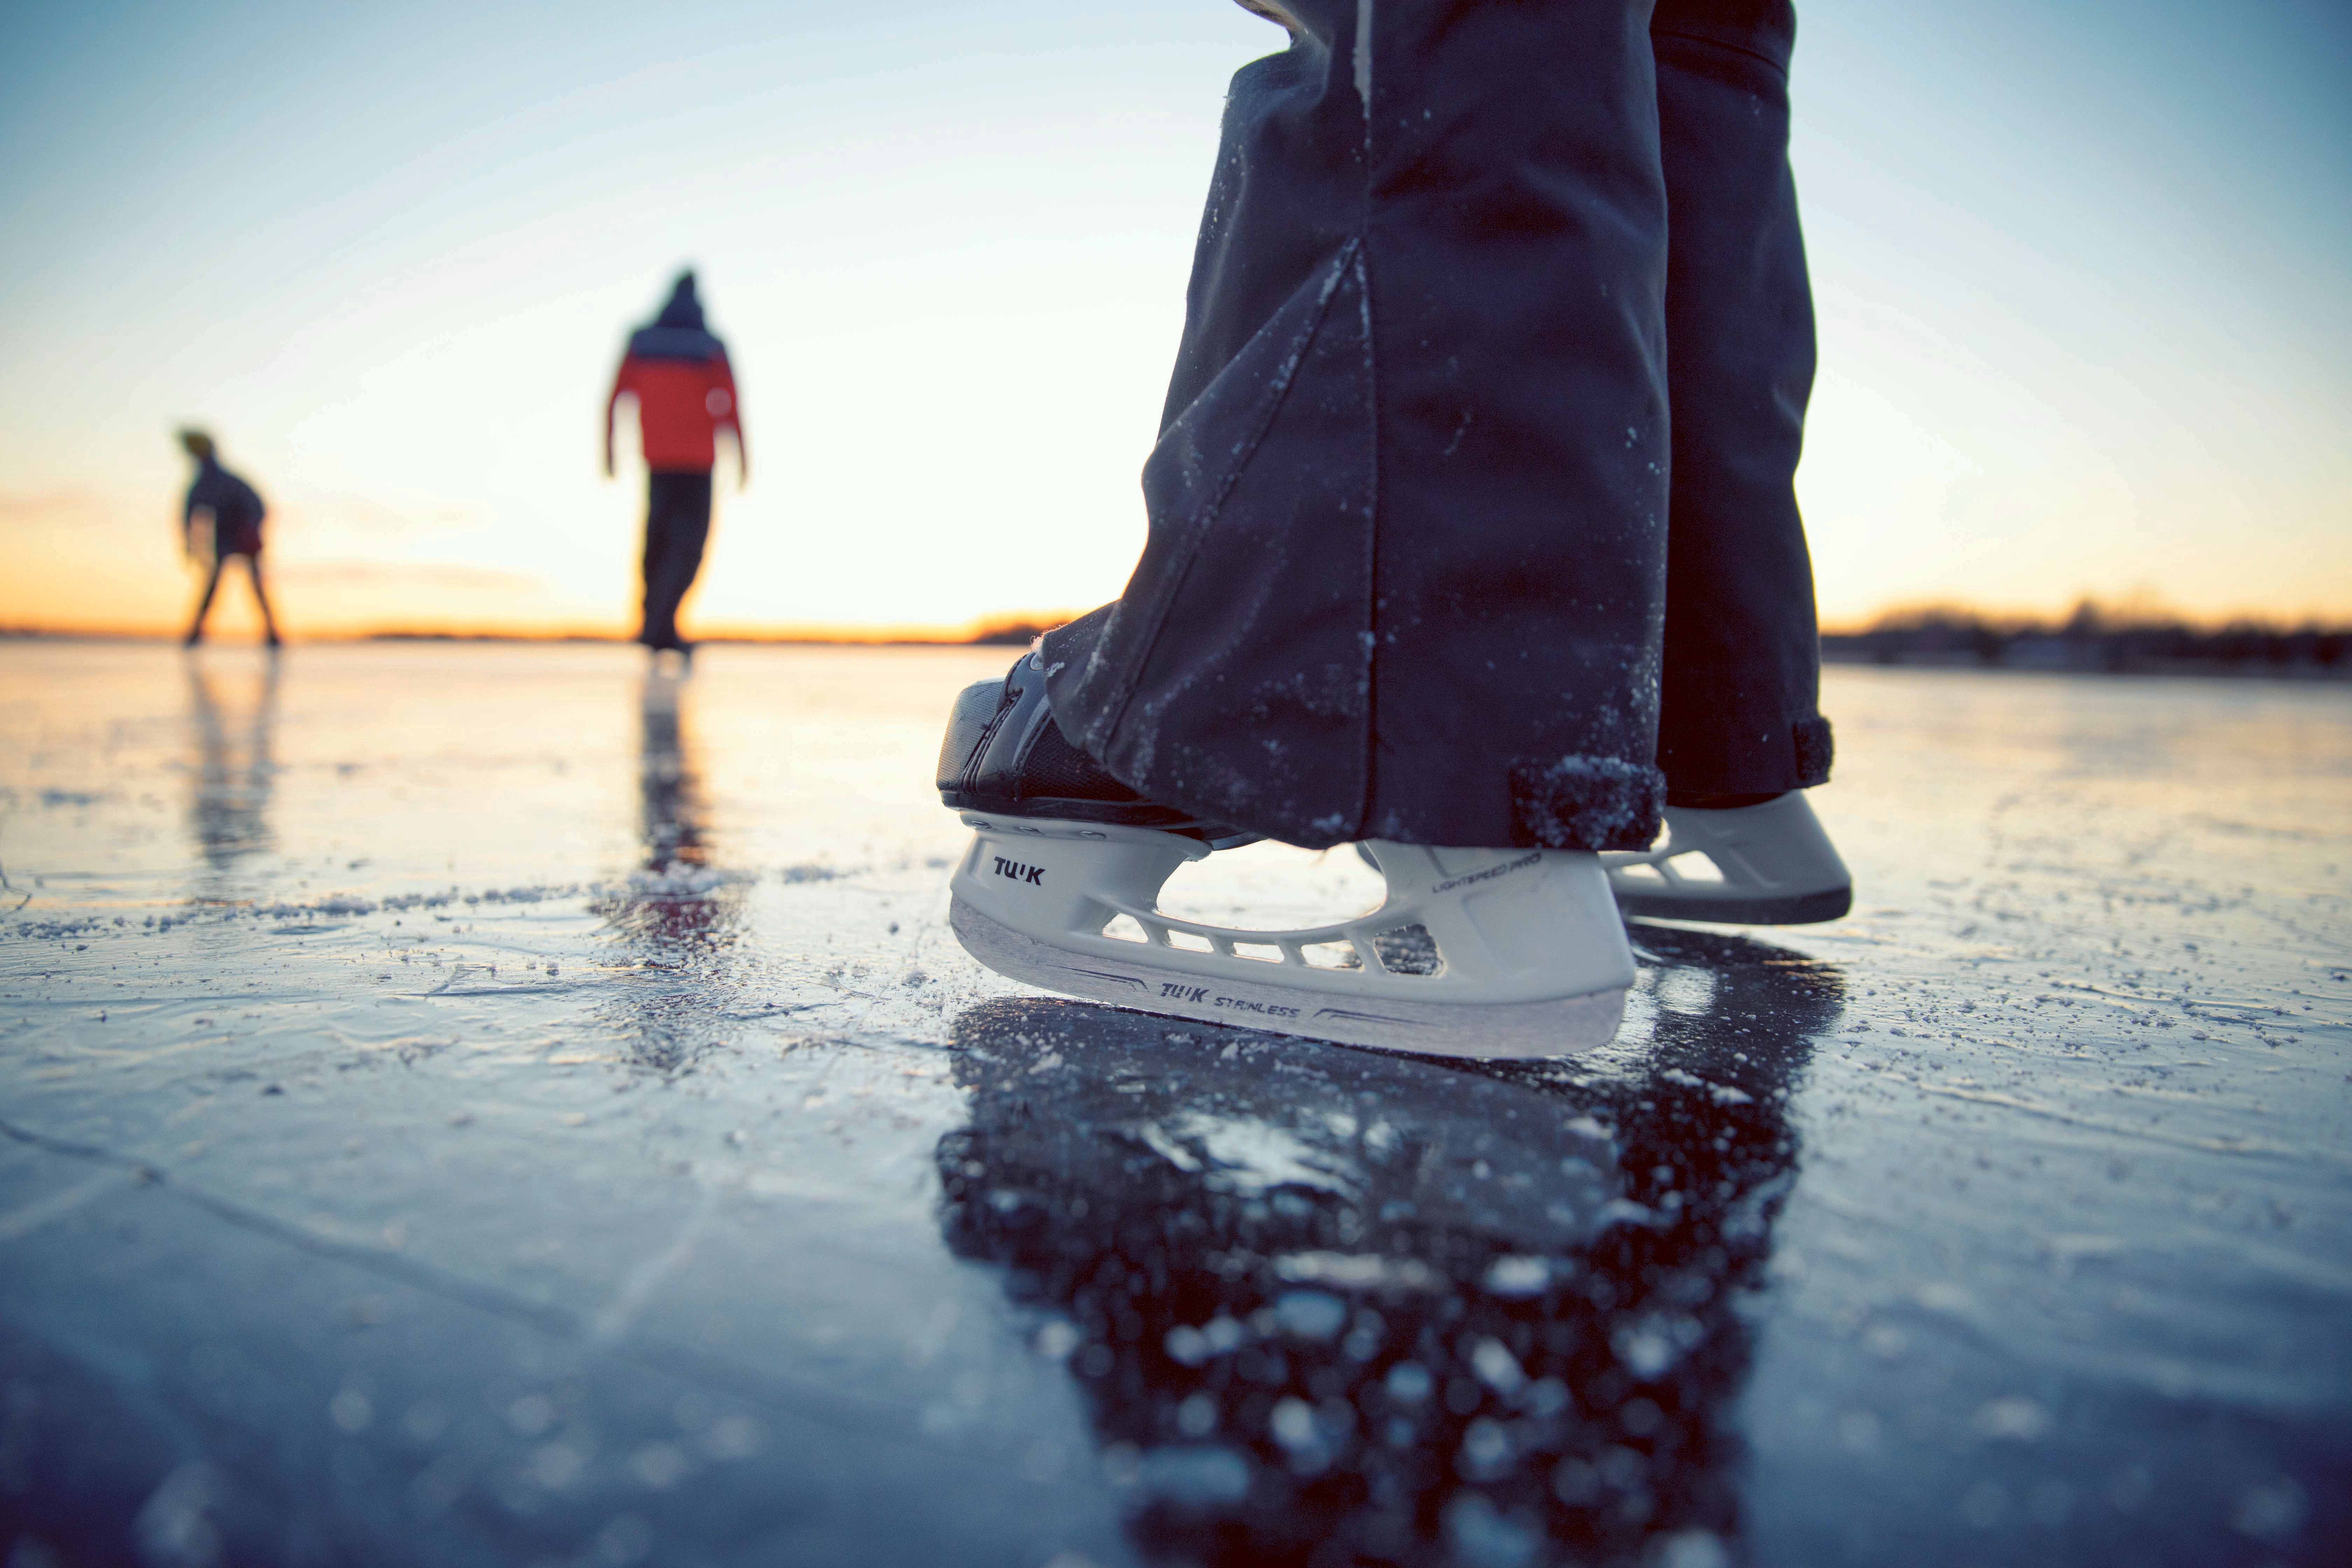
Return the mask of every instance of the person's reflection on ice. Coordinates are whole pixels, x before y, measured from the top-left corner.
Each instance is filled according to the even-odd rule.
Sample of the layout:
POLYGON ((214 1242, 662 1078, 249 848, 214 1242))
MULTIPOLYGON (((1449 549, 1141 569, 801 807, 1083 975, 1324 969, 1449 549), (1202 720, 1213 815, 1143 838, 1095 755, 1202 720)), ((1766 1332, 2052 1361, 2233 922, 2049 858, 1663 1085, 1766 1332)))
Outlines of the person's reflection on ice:
POLYGON ((704 803, 698 757, 689 745, 682 716, 683 692, 677 681, 658 674, 648 674, 642 682, 640 695, 641 742, 640 755, 641 830, 648 871, 666 876, 680 868, 698 868, 707 865, 704 803))
POLYGON ((643 972, 614 1016, 636 1065, 670 1074, 688 1066, 723 1033, 712 981, 739 921, 740 889, 712 864, 703 767, 687 707, 688 689, 669 675, 648 671, 639 687, 639 823, 641 866, 625 885, 593 906, 625 951, 643 972))
POLYGON ((1655 1019, 1648 1045, 1563 1063, 1483 1066, 1328 1047, 1059 1001, 1008 999, 976 1006, 957 1022, 957 1077, 972 1094, 971 1124, 940 1143, 946 1239, 959 1255, 1003 1266, 1010 1295, 1052 1312, 1038 1345, 1069 1359, 1113 1478, 1131 1483, 1133 1536, 1152 1561, 1220 1563, 1494 1562, 1642 1562, 1673 1537, 1678 1560, 1731 1562, 1740 1527, 1732 1407, 1752 1355, 1737 1298, 1758 1285, 1797 1149, 1786 1101, 1815 1037, 1833 1026, 1842 994, 1834 970, 1739 938, 1649 930, 1643 981, 1655 1019))
POLYGON ((236 697, 236 686, 193 659, 187 666, 190 718, 197 746, 189 810, 190 831, 198 853, 215 870, 226 870, 246 857, 268 851, 274 844, 268 818, 276 767, 272 747, 280 672, 279 663, 273 658, 256 670, 240 702, 236 697))

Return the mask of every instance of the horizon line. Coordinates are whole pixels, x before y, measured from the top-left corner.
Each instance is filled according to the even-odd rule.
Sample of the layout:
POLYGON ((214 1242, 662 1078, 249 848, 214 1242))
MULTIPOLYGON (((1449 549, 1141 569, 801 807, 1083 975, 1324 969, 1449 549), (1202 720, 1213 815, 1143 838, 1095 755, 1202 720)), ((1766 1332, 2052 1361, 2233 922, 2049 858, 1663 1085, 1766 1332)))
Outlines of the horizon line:
MULTIPOLYGON (((1822 623, 1818 634, 1825 639, 1916 628, 1928 624, 1970 624, 2015 635, 2059 631, 2087 620, 2104 631, 2167 626, 2216 632, 2236 629, 2335 633, 2352 631, 2352 613, 2232 613, 2196 615, 2128 595, 2111 601, 2083 594, 2069 607, 2053 612, 2000 608, 1953 600, 1914 601, 1888 605, 1868 616, 1822 623)), ((983 646, 1024 643, 1087 612, 1056 610, 991 612, 959 623, 718 622, 693 638, 697 643, 831 646, 983 646)), ((634 636, 609 620, 507 625, 478 621, 352 624, 303 631, 297 621, 287 626, 305 642, 451 641, 634 644, 634 636)), ((42 639, 142 642, 179 640, 184 629, 178 623, 58 620, 0 624, 0 640, 42 639)))
MULTIPOLYGON (((722 623, 693 637, 694 643, 835 646, 984 646, 1029 641, 1041 633, 1075 620, 1082 612, 1055 611, 1051 613, 992 615, 952 625, 927 623, 861 624, 793 623, 759 624, 722 623)), ((281 628, 292 639, 313 644, 398 641, 449 641, 635 644, 634 636, 609 624, 585 623, 510 626, 479 623, 340 626, 307 631, 281 615, 281 628)), ((24 622, 0 625, 0 641, 41 639, 131 642, 175 642, 184 634, 183 626, 143 623, 24 622)))

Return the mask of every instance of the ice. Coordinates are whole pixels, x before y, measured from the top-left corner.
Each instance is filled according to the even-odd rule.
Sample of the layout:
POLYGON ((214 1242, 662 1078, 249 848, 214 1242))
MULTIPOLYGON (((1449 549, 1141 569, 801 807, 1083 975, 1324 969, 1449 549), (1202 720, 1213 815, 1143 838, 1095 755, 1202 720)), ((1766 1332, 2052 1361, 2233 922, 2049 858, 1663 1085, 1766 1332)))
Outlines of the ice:
POLYGON ((1344 1300, 1324 1292, 1310 1290, 1292 1290, 1277 1298, 1274 1306, 1276 1320, 1285 1332, 1308 1340, 1328 1341, 1335 1337, 1346 1323, 1349 1307, 1344 1300))
MULTIPOLYGON (((1836 925, 1747 933, 1639 929, 1643 977, 1619 1041, 1576 1062, 1479 1067, 1363 1052, 1041 997, 982 972, 945 931, 945 879, 968 835, 930 792, 939 727, 956 690, 1003 668, 993 649, 707 648, 691 680, 648 679, 629 649, 591 647, 295 647, 273 681, 257 654, 16 641, 0 661, 0 1531, 10 1561, 364 1562, 1088 1562, 1303 1560, 1754 1563, 2341 1560, 2352 1533, 2352 710, 2335 687, 1832 668, 1823 688, 1845 754, 1816 805, 1857 876, 1857 912, 1836 925)), ((1204 865, 1187 893, 1218 918, 1268 927, 1366 894, 1354 857, 1265 848, 1204 865)))
POLYGON ((1485 1288, 1495 1295, 1510 1298, 1525 1298, 1539 1295, 1550 1282, 1552 1269, 1543 1258, 1507 1256, 1494 1260, 1487 1268, 1484 1280, 1485 1288))

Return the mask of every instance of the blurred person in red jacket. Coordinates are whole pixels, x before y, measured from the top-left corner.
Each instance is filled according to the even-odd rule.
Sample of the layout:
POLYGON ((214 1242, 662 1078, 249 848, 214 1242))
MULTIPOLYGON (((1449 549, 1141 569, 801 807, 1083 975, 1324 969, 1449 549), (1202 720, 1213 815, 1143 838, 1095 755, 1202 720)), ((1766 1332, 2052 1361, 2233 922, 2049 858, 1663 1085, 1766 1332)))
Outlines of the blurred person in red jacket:
POLYGON ((706 328, 694 272, 681 271, 655 322, 632 333, 608 399, 604 434, 604 473, 614 475, 614 416, 622 396, 632 396, 637 407, 642 452, 649 471, 643 559, 643 617, 637 640, 655 652, 669 648, 688 658, 692 648, 677 633, 677 610, 698 572, 709 529, 718 432, 723 428, 733 436, 740 484, 748 483, 748 462, 736 388, 725 345, 706 328))

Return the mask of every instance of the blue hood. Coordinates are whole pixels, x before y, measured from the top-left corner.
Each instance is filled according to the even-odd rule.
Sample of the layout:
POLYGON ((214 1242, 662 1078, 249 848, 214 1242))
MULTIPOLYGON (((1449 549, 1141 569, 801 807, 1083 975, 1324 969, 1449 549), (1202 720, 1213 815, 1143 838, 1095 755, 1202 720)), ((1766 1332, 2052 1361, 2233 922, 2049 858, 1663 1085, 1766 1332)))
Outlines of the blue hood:
POLYGON ((724 344, 706 329, 702 308, 698 296, 696 275, 690 269, 678 275, 669 297, 653 323, 632 333, 627 353, 641 358, 702 361, 726 357, 724 344))

